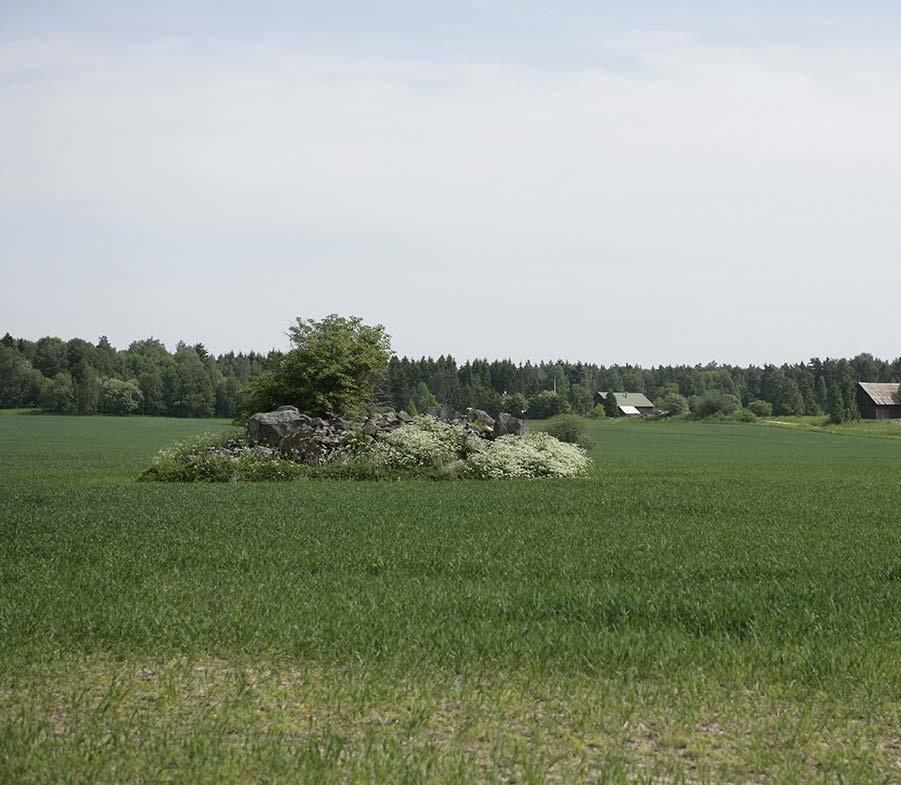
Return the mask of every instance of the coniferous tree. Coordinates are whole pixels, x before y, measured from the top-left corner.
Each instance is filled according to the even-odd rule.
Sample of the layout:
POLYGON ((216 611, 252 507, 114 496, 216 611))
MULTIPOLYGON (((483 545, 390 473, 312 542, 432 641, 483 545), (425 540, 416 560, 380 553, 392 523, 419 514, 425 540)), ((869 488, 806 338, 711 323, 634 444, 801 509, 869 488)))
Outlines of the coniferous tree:
POLYGON ((606 417, 614 418, 620 415, 616 397, 611 388, 606 394, 603 400, 603 405, 606 417))
POLYGON ((829 407, 829 396, 828 391, 824 377, 818 374, 814 390, 815 401, 821 411, 827 411, 829 407))

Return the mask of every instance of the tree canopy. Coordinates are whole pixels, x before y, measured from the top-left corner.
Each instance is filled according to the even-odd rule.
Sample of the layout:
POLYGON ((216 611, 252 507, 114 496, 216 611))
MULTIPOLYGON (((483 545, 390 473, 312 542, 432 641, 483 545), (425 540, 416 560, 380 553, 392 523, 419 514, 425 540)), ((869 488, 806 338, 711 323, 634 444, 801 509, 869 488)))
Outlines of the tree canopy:
POLYGON ((358 317, 343 317, 333 314, 319 321, 298 318, 288 332, 294 348, 282 358, 275 369, 255 379, 251 384, 242 406, 246 413, 274 408, 291 403, 307 414, 326 417, 336 415, 351 417, 362 415, 376 397, 377 388, 385 380, 391 353, 390 339, 382 325, 368 326, 358 317))

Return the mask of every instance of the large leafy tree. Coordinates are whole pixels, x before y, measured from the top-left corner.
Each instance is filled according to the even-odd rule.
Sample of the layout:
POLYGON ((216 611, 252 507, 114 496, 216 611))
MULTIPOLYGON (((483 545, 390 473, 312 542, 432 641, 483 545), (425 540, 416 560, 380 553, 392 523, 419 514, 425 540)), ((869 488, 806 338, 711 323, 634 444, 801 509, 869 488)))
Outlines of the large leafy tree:
POLYGON ((291 404, 308 414, 319 416, 339 415, 349 417, 362 416, 374 398, 377 387, 385 378, 391 353, 390 339, 382 325, 368 326, 358 317, 342 317, 334 314, 320 320, 298 318, 288 333, 294 348, 283 358, 274 371, 262 374, 253 381, 242 403, 243 413, 275 408, 280 405, 291 404))

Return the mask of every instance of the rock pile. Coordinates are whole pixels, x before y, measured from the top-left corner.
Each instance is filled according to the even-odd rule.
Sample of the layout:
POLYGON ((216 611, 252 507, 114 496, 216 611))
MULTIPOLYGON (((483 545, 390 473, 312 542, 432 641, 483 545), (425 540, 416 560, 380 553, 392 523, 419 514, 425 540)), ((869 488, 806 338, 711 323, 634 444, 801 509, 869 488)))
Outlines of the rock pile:
MULTIPOLYGON (((396 429, 413 420, 406 411, 370 414, 360 427, 341 417, 320 418, 306 415, 293 406, 282 406, 274 411, 254 414, 248 421, 249 440, 255 448, 271 450, 273 454, 314 465, 323 463, 326 457, 357 430, 373 438, 396 429)), ((465 414, 458 413, 446 406, 430 408, 427 414, 445 422, 461 425, 484 440, 506 435, 527 436, 526 422, 502 412, 496 420, 482 410, 468 408, 465 414)))

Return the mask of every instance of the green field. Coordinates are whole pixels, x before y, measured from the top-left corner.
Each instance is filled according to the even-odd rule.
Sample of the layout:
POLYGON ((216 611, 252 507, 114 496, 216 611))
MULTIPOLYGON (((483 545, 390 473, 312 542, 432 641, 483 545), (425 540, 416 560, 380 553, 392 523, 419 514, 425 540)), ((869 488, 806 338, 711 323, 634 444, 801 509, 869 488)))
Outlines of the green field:
POLYGON ((226 425, 208 421, 11 415, 0 416, 0 783, 464 782, 900 782, 901 756, 901 441, 794 428, 731 424, 598 422, 594 427, 596 475, 582 480, 365 483, 306 480, 283 484, 172 485, 134 482, 152 453, 174 440, 226 425))

